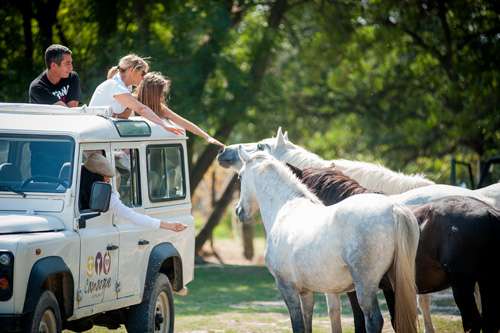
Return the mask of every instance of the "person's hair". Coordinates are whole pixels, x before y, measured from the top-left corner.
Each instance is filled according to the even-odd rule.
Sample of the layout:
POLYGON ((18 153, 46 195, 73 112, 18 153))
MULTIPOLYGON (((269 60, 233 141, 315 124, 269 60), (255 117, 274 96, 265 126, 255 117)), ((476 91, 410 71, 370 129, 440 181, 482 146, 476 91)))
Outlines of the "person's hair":
POLYGON ((112 78, 118 71, 123 72, 131 68, 134 70, 144 70, 146 73, 149 69, 149 66, 146 60, 135 54, 130 54, 125 56, 120 59, 118 65, 110 68, 107 74, 108 79, 112 78))
POLYGON ((45 54, 45 62, 47 69, 50 69, 50 67, 52 63, 57 63, 55 64, 60 65, 63 59, 64 54, 68 54, 71 55, 72 51, 68 48, 62 45, 58 44, 52 44, 46 49, 45 54))
POLYGON ((158 116, 162 116, 161 107, 162 103, 166 105, 165 96, 170 92, 171 81, 158 72, 152 72, 145 75, 137 90, 137 97, 138 101, 152 109, 158 116))

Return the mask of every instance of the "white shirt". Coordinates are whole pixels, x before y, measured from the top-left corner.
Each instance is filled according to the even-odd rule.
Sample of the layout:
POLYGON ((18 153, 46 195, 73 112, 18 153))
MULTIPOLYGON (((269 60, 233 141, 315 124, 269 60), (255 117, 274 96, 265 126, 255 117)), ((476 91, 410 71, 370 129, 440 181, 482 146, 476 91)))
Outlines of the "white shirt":
POLYGON ((109 209, 113 214, 119 218, 124 219, 135 224, 142 226, 148 226, 152 227, 156 229, 160 228, 160 224, 161 220, 142 214, 138 213, 132 209, 128 207, 122 203, 117 192, 113 191, 111 195, 109 209))
POLYGON ((114 97, 118 95, 131 93, 131 86, 127 87, 124 83, 119 73, 116 73, 112 78, 105 81, 100 84, 95 90, 90 101, 89 106, 111 106, 112 110, 114 114, 119 114, 124 111, 125 107, 120 104, 114 97))

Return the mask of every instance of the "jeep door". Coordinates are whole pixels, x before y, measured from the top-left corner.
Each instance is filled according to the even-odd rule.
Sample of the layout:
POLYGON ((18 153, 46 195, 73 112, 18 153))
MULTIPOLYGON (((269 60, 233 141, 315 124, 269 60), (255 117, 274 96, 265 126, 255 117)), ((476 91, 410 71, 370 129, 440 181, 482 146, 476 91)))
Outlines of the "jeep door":
MULTIPOLYGON (((149 227, 138 226, 127 220, 119 218, 115 216, 113 221, 116 227, 119 231, 120 244, 119 265, 119 283, 118 298, 141 296, 141 284, 144 280, 148 261, 148 254, 151 248, 150 242, 152 233, 159 231, 149 227)), ((122 201, 125 205, 140 213, 144 214, 143 202, 141 190, 141 172, 144 162, 144 153, 141 149, 141 143, 123 142, 118 143, 112 143, 112 149, 114 157, 115 169, 117 176, 115 179, 115 185, 122 201)))
MULTIPOLYGON (((116 285, 118 273, 119 237, 117 228, 112 223, 112 213, 109 211, 96 217, 85 220, 79 218, 78 225, 79 225, 78 232, 80 236, 81 249, 80 254, 80 266, 79 287, 77 295, 78 308, 80 308, 116 299, 116 285)), ((83 178, 89 177, 89 173, 83 170, 86 157, 93 153, 103 153, 111 163, 111 152, 108 144, 86 144, 81 146, 79 157, 79 162, 81 166, 78 177, 78 196, 76 200, 77 203, 75 209, 80 217, 88 207, 88 203, 83 202, 85 197, 81 193, 89 188, 86 186, 82 186, 82 184, 87 184, 83 178)))

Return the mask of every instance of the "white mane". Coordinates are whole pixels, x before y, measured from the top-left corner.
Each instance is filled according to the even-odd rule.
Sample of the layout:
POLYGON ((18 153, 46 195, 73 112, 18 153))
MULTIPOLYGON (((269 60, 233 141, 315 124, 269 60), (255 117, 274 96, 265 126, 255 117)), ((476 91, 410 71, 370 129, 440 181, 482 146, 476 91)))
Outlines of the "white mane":
POLYGON ((399 194, 415 188, 436 184, 434 182, 427 179, 422 175, 419 174, 409 175, 393 171, 379 164, 367 163, 368 162, 353 161, 341 159, 332 161, 338 169, 348 176, 356 180, 364 187, 373 191, 380 192, 387 194, 399 194))
POLYGON ((279 148, 276 150, 284 149, 285 152, 278 159, 287 162, 299 168, 312 167, 328 167, 333 165, 349 177, 354 179, 362 186, 371 191, 380 192, 386 194, 399 194, 415 188, 436 184, 421 175, 409 175, 393 171, 379 164, 365 162, 345 160, 343 159, 326 161, 317 155, 306 150, 288 141, 285 148, 279 148))

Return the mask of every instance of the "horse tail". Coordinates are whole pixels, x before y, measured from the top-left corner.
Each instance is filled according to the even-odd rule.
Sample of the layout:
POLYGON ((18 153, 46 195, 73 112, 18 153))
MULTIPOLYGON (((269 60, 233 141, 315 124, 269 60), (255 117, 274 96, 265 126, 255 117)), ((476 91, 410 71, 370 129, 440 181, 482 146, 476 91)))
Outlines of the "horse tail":
POLYGON ((419 237, 419 229, 416 217, 409 209, 400 205, 396 205, 393 210, 395 221, 395 251, 393 264, 389 272, 389 276, 395 293, 395 332, 417 332, 417 315, 416 294, 415 271, 415 261, 419 237))

